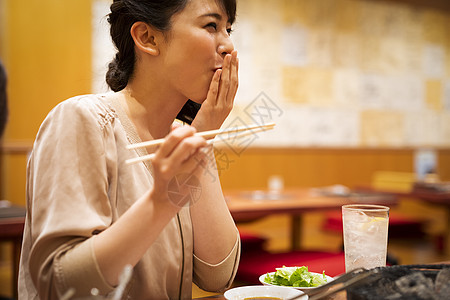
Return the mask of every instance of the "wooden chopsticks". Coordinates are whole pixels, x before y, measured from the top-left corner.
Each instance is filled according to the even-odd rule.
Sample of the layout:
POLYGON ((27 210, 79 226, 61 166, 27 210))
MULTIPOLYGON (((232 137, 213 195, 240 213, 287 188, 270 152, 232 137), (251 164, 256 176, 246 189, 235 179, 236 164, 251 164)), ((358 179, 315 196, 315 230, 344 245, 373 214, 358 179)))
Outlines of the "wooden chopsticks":
MULTIPOLYGON (((220 129, 200 132, 193 134, 196 136, 204 137, 205 139, 209 139, 219 135, 230 133, 236 133, 244 131, 248 131, 254 129, 260 128, 266 130, 271 129, 275 126, 275 122, 262 125, 255 125, 245 126, 233 128, 224 129, 224 130, 220 129)), ((162 144, 165 140, 165 138, 161 138, 163 139, 159 139, 148 141, 127 145, 127 149, 134 149, 143 147, 154 146, 162 144)))
MULTIPOLYGON (((269 130, 274 128, 275 123, 274 122, 261 125, 253 125, 224 129, 225 130, 220 129, 201 132, 193 134, 196 136, 204 137, 207 141, 208 145, 225 141, 239 138, 259 132, 269 130)), ((127 145, 126 149, 134 149, 143 147, 156 146, 162 144, 165 140, 164 138, 160 139, 148 141, 127 145)), ((156 155, 153 153, 126 160, 126 164, 131 164, 152 159, 156 155)))

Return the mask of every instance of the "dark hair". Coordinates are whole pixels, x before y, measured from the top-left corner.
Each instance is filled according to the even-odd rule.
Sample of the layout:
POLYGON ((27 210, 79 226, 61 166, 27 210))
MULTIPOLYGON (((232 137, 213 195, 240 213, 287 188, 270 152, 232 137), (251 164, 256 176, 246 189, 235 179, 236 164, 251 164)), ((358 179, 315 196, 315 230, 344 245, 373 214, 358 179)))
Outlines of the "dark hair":
MULTIPOLYGON (((171 17, 175 14, 183 10, 190 0, 114 0, 110 7, 111 11, 107 18, 110 25, 110 34, 113 42, 117 50, 115 57, 109 65, 106 75, 106 81, 110 88, 116 92, 125 88, 133 74, 136 59, 134 49, 134 42, 130 33, 130 29, 135 22, 141 21, 146 23, 163 32, 168 31, 171 25, 171 17)), ((234 23, 236 12, 236 0, 216 0, 223 8, 226 12, 230 22, 234 23)))

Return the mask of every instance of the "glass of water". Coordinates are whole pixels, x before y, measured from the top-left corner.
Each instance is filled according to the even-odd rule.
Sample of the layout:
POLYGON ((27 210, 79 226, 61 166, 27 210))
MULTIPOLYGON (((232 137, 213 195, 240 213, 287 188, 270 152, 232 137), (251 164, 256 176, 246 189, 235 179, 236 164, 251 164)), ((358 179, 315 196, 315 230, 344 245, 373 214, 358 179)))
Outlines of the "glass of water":
POLYGON ((342 211, 344 242, 345 262, 346 272, 362 267, 368 269, 377 267, 386 266, 389 214, 389 207, 377 205, 352 204, 343 206, 342 211))

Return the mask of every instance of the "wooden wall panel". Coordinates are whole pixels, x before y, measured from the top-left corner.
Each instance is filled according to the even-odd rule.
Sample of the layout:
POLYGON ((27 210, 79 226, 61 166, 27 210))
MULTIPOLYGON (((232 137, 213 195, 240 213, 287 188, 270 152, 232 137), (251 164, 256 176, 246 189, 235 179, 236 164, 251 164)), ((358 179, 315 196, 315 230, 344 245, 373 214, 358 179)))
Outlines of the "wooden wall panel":
MULTIPOLYGON (((231 152, 224 149, 222 151, 226 153, 233 162, 227 168, 223 168, 220 173, 223 189, 240 189, 244 188, 255 189, 262 189, 267 187, 267 180, 272 175, 282 175, 286 187, 294 187, 298 186, 305 187, 323 186, 337 184, 341 184, 352 187, 370 184, 374 172, 383 171, 414 172, 413 161, 414 149, 344 149, 302 148, 300 149, 247 149, 238 157, 231 152)), ((219 160, 219 168, 224 167, 219 160)))
POLYGON ((2 191, 5 195, 2 199, 8 200, 17 205, 25 206, 26 202, 26 177, 27 155, 13 155, 4 155, 4 166, 5 170, 8 170, 7 174, 4 178, 3 183, 4 191, 2 191))
MULTIPOLYGON (((267 182, 270 176, 275 175, 283 176, 285 187, 316 187, 340 184, 350 187, 365 186, 371 185, 374 173, 380 171, 414 172, 414 149, 325 149, 321 148, 275 149, 254 148, 245 150, 239 157, 230 151, 220 149, 232 161, 228 166, 217 156, 223 190, 240 189, 267 189, 267 182)), ((19 204, 24 204, 25 186, 25 174, 27 155, 30 145, 25 143, 6 147, 3 157, 6 163, 5 168, 9 170, 8 176, 4 179, 6 193, 13 202, 19 204)), ((450 181, 450 149, 438 149, 438 172, 441 180, 450 181)))
POLYGON ((8 94, 10 110, 10 116, 4 140, 33 140, 42 121, 49 111, 59 102, 69 97, 83 93, 89 93, 91 89, 91 0, 44 0, 40 1, 32 0, 15 0, 7 2, 8 25, 6 29, 6 41, 2 41, 6 46, 5 52, 2 56, 8 73, 8 94))
POLYGON ((438 166, 437 170, 441 180, 446 181, 450 181, 450 149, 442 149, 438 151, 438 166))
MULTIPOLYGON (((41 123, 50 110, 58 103, 70 97, 91 92, 92 71, 91 64, 91 0, 1 0, 1 16, 5 18, 1 23, 0 58, 4 63, 8 76, 8 84, 9 120, 2 143, 7 147, 18 142, 24 142, 31 146, 41 123)), ((1 155, 0 171, 0 197, 19 204, 24 203, 24 185, 26 158, 26 153, 1 155)))

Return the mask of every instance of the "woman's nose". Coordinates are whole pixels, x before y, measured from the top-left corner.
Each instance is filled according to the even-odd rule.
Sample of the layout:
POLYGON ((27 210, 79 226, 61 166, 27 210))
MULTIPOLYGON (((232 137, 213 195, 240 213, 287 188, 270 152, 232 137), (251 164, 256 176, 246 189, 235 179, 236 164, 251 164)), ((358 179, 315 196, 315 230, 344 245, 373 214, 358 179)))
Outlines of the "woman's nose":
POLYGON ((218 49, 218 53, 220 53, 223 58, 226 54, 230 54, 234 49, 234 46, 232 41, 227 32, 226 34, 224 34, 220 42, 218 49))

